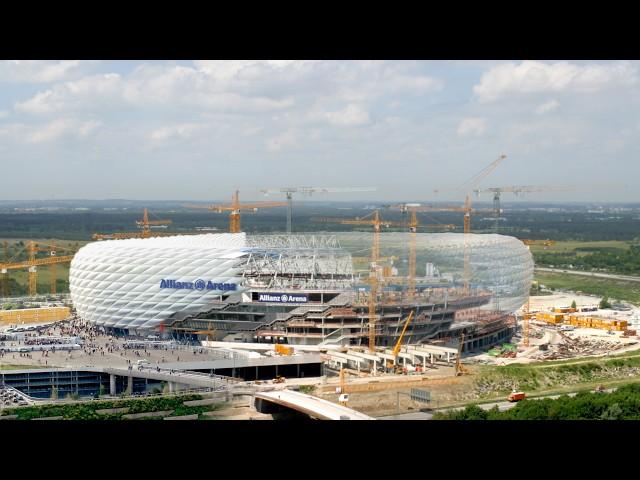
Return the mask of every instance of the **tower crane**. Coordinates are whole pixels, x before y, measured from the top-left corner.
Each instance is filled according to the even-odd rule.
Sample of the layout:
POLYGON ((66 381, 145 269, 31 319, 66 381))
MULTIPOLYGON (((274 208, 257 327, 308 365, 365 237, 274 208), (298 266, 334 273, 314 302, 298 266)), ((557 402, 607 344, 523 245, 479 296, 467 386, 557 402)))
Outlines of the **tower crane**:
MULTIPOLYGON (((485 211, 481 209, 472 209, 468 194, 464 206, 436 206, 422 205, 418 203, 393 205, 391 209, 399 209, 404 212, 409 211, 412 216, 409 224, 410 232, 414 222, 417 222, 416 215, 417 212, 438 212, 447 211, 464 212, 464 234, 471 233, 471 215, 472 213, 485 211)), ((470 260, 469 251, 465 236, 464 261, 464 287, 467 293, 469 289, 470 275, 470 260)), ((410 252, 412 249, 415 253, 415 234, 413 233, 410 242, 410 252)), ((452 225, 442 225, 450 227, 452 225)), ((486 211, 491 212, 491 209, 486 211)))
POLYGON ((286 195, 287 203, 287 233, 292 233, 292 197, 294 193, 299 193, 310 197, 314 193, 334 193, 367 192, 376 191, 376 187, 283 187, 281 188, 259 190, 266 195, 278 193, 283 193, 286 195))
MULTIPOLYGON (((334 223, 357 225, 374 225, 374 241, 372 251, 372 263, 375 254, 376 263, 383 259, 379 255, 379 236, 382 226, 387 227, 399 227, 408 228, 410 233, 409 266, 407 280, 408 285, 407 292, 407 299, 411 300, 415 297, 416 285, 415 279, 416 275, 416 236, 417 228, 420 226, 415 211, 411 209, 413 204, 403 204, 403 212, 410 211, 411 217, 408 223, 402 222, 382 220, 379 215, 379 210, 374 210, 372 219, 366 219, 370 214, 364 217, 353 219, 347 219, 328 217, 312 217, 311 221, 334 223)), ((452 229, 456 226, 452 224, 425 224, 424 227, 443 227, 447 229, 452 229)))
MULTIPOLYGON (((0 271, 6 274, 8 270, 24 269, 28 269, 29 296, 36 296, 37 292, 37 267, 46 265, 49 266, 61 263, 69 263, 73 259, 74 255, 56 256, 56 249, 61 247, 49 244, 44 244, 46 248, 42 248, 33 241, 29 241, 27 248, 28 259, 24 261, 12 262, 7 262, 0 264, 0 271), (49 258, 36 258, 37 253, 41 251, 50 252, 49 258)), ((55 272, 52 272, 52 284, 56 282, 55 272)), ((52 287, 52 291, 55 292, 55 287, 52 287)))
POLYGON ((144 208, 143 218, 142 221, 136 221, 136 224, 142 228, 143 238, 147 238, 151 236, 151 226, 164 226, 172 224, 172 220, 148 220, 148 212, 147 208, 144 208))
POLYGON ((256 202, 244 204, 241 204, 239 200, 239 190, 236 190, 232 197, 232 202, 229 204, 219 204, 207 206, 197 205, 183 205, 188 208, 203 208, 208 209, 217 213, 229 212, 229 233, 241 233, 240 214, 241 210, 249 210, 256 211, 260 208, 270 208, 274 207, 287 206, 287 202, 256 202))
POLYGON ((163 233, 158 232, 152 233, 150 228, 153 226, 169 225, 173 222, 170 220, 148 220, 148 212, 147 208, 144 208, 143 217, 141 221, 136 221, 136 224, 142 228, 142 231, 136 232, 120 232, 109 234, 100 234, 96 233, 92 235, 92 240, 118 239, 139 238, 149 238, 155 236, 160 236, 175 235, 175 233, 161 232, 163 233))
POLYGON ((370 284, 370 292, 368 300, 369 336, 369 351, 375 351, 376 333, 376 324, 377 322, 376 309, 379 283, 381 279, 380 265, 378 265, 379 259, 379 238, 381 227, 390 225, 393 222, 383 221, 380 217, 379 210, 375 210, 370 214, 366 215, 365 217, 353 219, 347 219, 324 217, 318 217, 312 218, 312 221, 347 224, 354 225, 370 225, 374 227, 374 233, 371 253, 370 274, 368 281, 370 284))
MULTIPOLYGON (((523 317, 522 340, 523 346, 529 346, 530 322, 531 315, 530 310, 530 292, 528 292, 526 302, 523 306, 523 317)), ((553 240, 533 240, 525 239, 521 241, 528 247, 529 249, 531 245, 542 245, 546 248, 548 246, 553 246, 556 242, 553 240)))
MULTIPOLYGON (((501 154, 498 158, 474 175, 455 190, 464 190, 466 194, 464 205, 463 207, 445 207, 439 210, 433 208, 441 208, 439 207, 434 207, 427 211, 460 211, 464 212, 464 233, 471 233, 471 213, 475 212, 486 211, 484 210, 473 210, 471 204, 471 199, 469 194, 476 189, 478 184, 493 171, 500 164, 506 159, 506 155, 501 154)), ((435 190, 436 194, 439 190, 435 190)))
POLYGON ((502 193, 514 193, 517 197, 526 193, 543 192, 558 192, 570 190, 573 188, 572 187, 558 186, 507 186, 503 187, 493 187, 482 189, 475 189, 474 193, 478 196, 483 193, 493 193, 494 229, 497 234, 499 227, 498 223, 501 215, 500 199, 502 193))

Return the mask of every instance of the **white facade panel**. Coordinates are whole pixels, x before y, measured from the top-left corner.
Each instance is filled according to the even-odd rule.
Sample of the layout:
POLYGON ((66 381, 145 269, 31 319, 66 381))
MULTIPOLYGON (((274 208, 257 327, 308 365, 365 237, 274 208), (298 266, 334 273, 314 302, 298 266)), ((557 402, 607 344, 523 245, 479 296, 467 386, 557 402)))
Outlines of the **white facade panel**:
POLYGON ((105 241, 91 243, 80 249, 73 259, 70 269, 70 288, 72 300, 80 317, 100 325, 123 328, 153 328, 176 312, 196 313, 207 310, 211 301, 233 292, 224 288, 233 285, 241 292, 242 258, 245 254, 246 238, 244 233, 236 234, 214 234, 105 241), (190 288, 174 288, 182 285, 190 288), (182 283, 171 285, 170 281, 182 283), (204 282, 204 286, 196 281, 204 282))

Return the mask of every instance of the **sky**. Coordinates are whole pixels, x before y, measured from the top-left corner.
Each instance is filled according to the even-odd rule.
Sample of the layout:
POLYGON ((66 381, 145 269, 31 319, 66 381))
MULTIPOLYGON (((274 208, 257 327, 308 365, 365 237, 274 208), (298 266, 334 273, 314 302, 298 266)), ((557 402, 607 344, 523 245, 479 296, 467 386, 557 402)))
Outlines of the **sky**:
MULTIPOLYGON (((67 61, 0 61, 0 200, 69 199, 230 200, 233 191, 239 188, 241 200, 276 200, 273 195, 265 198, 259 189, 308 186, 333 187, 376 187, 376 192, 338 193, 317 196, 318 200, 462 201, 466 192, 459 187, 502 154, 507 158, 475 188, 529 185, 567 188, 563 191, 533 192, 522 199, 528 201, 640 202, 636 186, 640 177, 639 145, 640 125, 640 62, 634 61, 208 61, 67 61)), ((517 199, 513 195, 503 194, 503 202, 517 199)))

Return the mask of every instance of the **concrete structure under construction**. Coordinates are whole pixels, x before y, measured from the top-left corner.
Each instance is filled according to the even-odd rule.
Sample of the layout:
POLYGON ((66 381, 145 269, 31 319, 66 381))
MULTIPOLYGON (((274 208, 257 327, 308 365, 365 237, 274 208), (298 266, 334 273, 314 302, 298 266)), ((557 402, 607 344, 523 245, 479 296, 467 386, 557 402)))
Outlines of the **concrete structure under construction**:
MULTIPOLYGON (((80 249, 71 264, 70 277, 71 296, 79 317, 105 327, 139 333, 157 331, 178 337, 251 342, 277 342, 298 345, 339 345, 356 347, 368 343, 369 313, 369 293, 368 272, 362 273, 355 269, 351 254, 369 248, 372 234, 356 233, 321 235, 250 235, 240 234, 212 234, 94 242, 80 249)), ((402 277, 381 278, 382 289, 376 299, 376 345, 391 347, 397 340, 408 315, 412 310, 416 315, 406 331, 404 343, 446 343, 464 330, 466 348, 473 349, 503 341, 511 335, 513 314, 525 301, 533 274, 533 263, 530 251, 518 240, 505 235, 443 234, 415 234, 418 265, 433 265, 430 275, 416 278, 416 294, 409 297, 402 277)), ((404 258, 407 254, 407 233, 386 233, 380 235, 380 254, 404 258)), ((406 275, 406 267, 401 263, 395 266, 401 275, 406 275)))

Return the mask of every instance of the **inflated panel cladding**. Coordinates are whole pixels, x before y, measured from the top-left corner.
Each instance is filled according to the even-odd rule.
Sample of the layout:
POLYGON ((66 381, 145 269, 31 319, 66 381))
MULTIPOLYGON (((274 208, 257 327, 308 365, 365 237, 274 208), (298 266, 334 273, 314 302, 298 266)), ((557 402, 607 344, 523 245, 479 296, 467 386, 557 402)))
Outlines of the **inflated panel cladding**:
POLYGON ((71 264, 70 275, 70 287, 72 299, 79 315, 84 319, 101 325, 125 328, 154 328, 164 319, 179 311, 195 313, 206 310, 211 301, 228 291, 160 288, 161 281, 170 279, 182 282, 194 282, 199 279, 216 283, 240 283, 243 248, 246 244, 244 234, 209 234, 193 236, 167 237, 96 242, 83 247, 75 256, 71 264))

